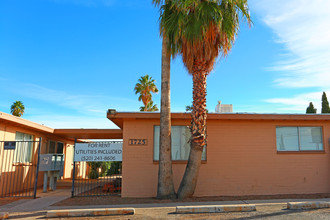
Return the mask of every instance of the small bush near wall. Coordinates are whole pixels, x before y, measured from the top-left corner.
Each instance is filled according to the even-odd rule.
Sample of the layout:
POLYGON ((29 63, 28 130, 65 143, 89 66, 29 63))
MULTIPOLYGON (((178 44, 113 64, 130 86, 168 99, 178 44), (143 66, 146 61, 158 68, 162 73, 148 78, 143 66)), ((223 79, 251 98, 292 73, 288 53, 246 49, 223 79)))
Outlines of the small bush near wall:
POLYGON ((89 179, 98 179, 99 175, 99 171, 98 170, 102 165, 103 162, 87 162, 87 163, 91 169, 90 170, 88 176, 89 179))
POLYGON ((113 161, 115 162, 110 162, 111 164, 111 166, 109 170, 107 170, 107 174, 105 175, 109 176, 115 174, 120 174, 121 172, 122 166, 122 162, 120 161, 113 161))
POLYGON ((109 161, 107 162, 87 162, 87 163, 91 169, 89 171, 88 178, 91 179, 98 179, 101 175, 101 177, 106 176, 110 176, 115 174, 119 174, 121 173, 122 163, 121 161, 115 161, 113 162, 109 161))

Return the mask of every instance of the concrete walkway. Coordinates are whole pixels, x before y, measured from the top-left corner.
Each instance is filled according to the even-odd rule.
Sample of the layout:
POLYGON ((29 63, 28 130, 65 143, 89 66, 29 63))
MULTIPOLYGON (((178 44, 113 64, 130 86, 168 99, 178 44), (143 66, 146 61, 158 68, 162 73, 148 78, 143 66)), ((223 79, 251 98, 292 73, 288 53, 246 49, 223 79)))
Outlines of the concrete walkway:
POLYGON ((67 189, 57 189, 54 191, 48 191, 47 193, 43 193, 42 190, 38 190, 37 195, 38 199, 23 199, 1 206, 0 207, 0 212, 29 212, 46 210, 53 204, 71 197, 71 189, 65 188, 67 189))
POLYGON ((97 208, 123 208, 127 207, 138 208, 154 208, 183 206, 210 205, 230 205, 247 204, 266 205, 274 205, 285 204, 288 202, 318 201, 325 201, 330 202, 330 198, 314 199, 284 199, 262 200, 248 200, 226 201, 197 202, 188 202, 166 203, 154 203, 134 204, 112 205, 100 205, 78 206, 50 206, 56 203, 71 197, 71 189, 67 188, 60 189, 53 191, 48 191, 47 193, 43 193, 41 190, 37 192, 38 199, 23 199, 1 206, 0 207, 0 212, 24 212, 43 211, 52 210, 75 209, 80 209, 84 208, 88 209, 97 208))

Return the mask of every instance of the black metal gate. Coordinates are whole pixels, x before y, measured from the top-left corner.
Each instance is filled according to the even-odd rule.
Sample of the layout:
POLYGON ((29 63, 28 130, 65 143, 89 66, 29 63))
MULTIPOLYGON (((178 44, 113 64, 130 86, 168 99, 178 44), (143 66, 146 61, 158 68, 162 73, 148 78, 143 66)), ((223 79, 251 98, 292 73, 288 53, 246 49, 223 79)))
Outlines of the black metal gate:
POLYGON ((36 192, 38 180, 38 176, 39 160, 41 144, 41 138, 39 138, 39 141, 0 141, 0 197, 31 197, 36 198, 36 192))
MULTIPOLYGON (((122 161, 110 161, 106 159, 102 159, 102 161, 78 161, 73 163, 73 172, 72 193, 72 197, 87 196, 120 196, 121 192, 122 180, 122 161)), ((122 144, 122 142, 105 142, 108 143, 118 143, 122 144)), ((88 144, 99 143, 106 143, 104 142, 94 142, 88 144)), ((110 158, 112 157, 105 156, 104 158, 110 158)), ((74 150, 76 154, 76 147, 74 150)))

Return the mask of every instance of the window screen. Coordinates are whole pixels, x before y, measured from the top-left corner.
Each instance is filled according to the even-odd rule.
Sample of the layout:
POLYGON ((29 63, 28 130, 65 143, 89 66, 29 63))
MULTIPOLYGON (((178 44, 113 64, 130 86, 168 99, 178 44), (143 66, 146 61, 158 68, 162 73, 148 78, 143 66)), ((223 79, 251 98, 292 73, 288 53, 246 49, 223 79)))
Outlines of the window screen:
MULTIPOLYGON (((189 140, 191 136, 190 129, 186 126, 172 126, 171 129, 171 143, 171 147, 172 160, 188 160, 190 149, 190 145, 189 140)), ((154 130, 154 160, 159 160, 159 143, 160 127, 155 125, 154 130)), ((202 160, 206 160, 206 147, 204 147, 202 155, 202 160)))
POLYGON ((320 127, 277 127, 276 130, 276 136, 277 150, 280 151, 298 151, 319 150, 323 150, 322 132, 322 128, 320 127))
POLYGON ((31 162, 33 150, 33 142, 32 142, 34 139, 33 135, 31 135, 19 132, 16 132, 15 141, 17 141, 16 143, 16 147, 14 155, 14 162, 24 163, 27 162, 31 162))

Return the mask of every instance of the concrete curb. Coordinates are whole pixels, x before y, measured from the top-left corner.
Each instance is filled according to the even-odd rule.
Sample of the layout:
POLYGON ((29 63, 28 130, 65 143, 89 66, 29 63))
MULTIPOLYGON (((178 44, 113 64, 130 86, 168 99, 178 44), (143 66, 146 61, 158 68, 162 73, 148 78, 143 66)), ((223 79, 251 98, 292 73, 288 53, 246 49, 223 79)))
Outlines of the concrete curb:
POLYGON ((9 218, 9 216, 8 212, 0 212, 0 220, 9 218))
POLYGON ((232 212, 241 212, 256 211, 256 206, 253 204, 242 204, 238 205, 218 205, 198 206, 177 206, 176 209, 176 213, 180 214, 187 213, 213 213, 232 212))
POLYGON ((310 209, 328 208, 330 208, 330 202, 320 201, 313 201, 309 202, 288 202, 287 204, 287 208, 293 210, 310 209))
POLYGON ((135 209, 133 208, 101 208, 97 209, 82 209, 62 210, 52 210, 47 212, 46 216, 47 218, 62 217, 74 217, 93 216, 98 216, 117 215, 131 215, 135 214, 135 209))

